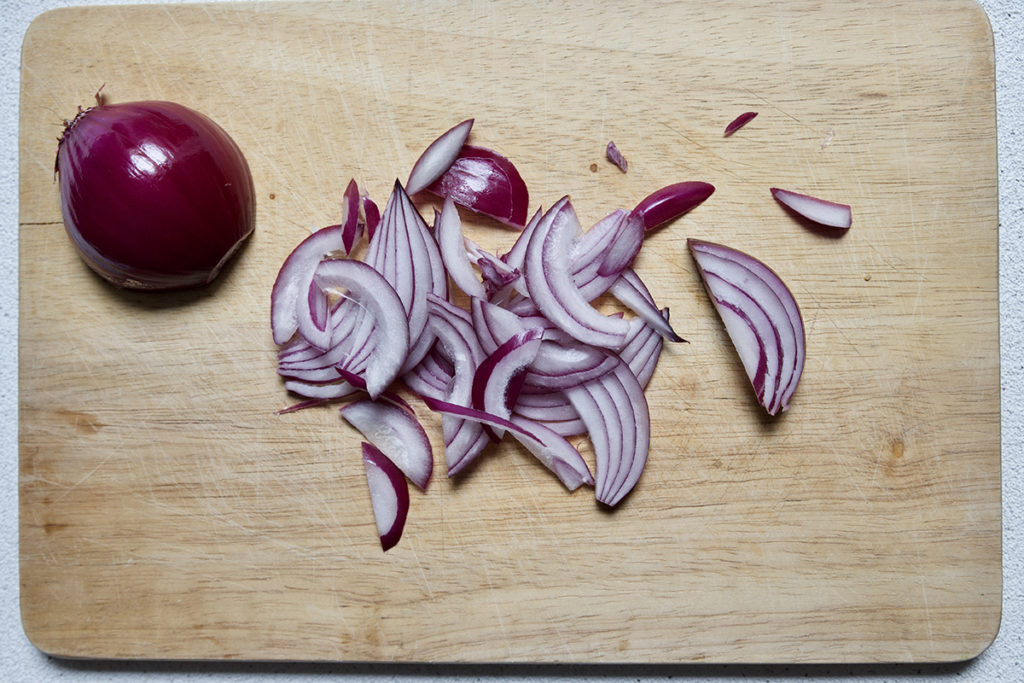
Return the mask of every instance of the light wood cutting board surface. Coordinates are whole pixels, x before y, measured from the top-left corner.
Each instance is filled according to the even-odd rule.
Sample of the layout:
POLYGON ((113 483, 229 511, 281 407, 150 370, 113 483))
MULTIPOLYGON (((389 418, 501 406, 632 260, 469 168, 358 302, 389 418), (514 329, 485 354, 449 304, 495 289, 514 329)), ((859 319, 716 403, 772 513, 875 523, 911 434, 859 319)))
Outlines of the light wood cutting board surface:
MULTIPOLYGON (((22 617, 31 641, 48 653, 75 657, 418 661, 676 662, 941 661, 972 657, 993 639, 1000 619, 1000 483, 996 161, 992 41, 984 12, 971 2, 908 2, 553 3, 503 2, 229 4, 65 9, 41 16, 24 41, 20 149, 20 538, 22 617), (570 495, 521 448, 497 447, 462 481, 444 478, 439 419, 417 406, 440 460, 428 492, 413 491, 409 521, 399 546, 382 554, 373 525, 357 436, 329 406, 288 414, 268 327, 269 288, 284 257, 311 229, 338 222, 341 189, 354 176, 380 204, 434 135, 472 115, 474 141, 512 157, 530 188, 534 208, 569 194, 585 225, 671 181, 706 180, 718 187, 710 201, 650 238, 636 265, 689 344, 668 346, 649 390, 654 435, 648 467, 634 493, 609 513, 585 489, 570 495), (166 98, 208 113, 237 139, 253 170, 258 196, 258 231, 217 283, 205 291, 155 296, 114 291, 82 266, 63 231, 52 168, 60 125, 103 84, 112 102, 166 98), (687 236, 719 241, 753 253, 781 273, 799 301, 807 327, 807 366, 791 410, 777 420, 763 417, 684 247, 687 236), (842 238, 808 231, 770 199, 775 185, 852 204, 855 226, 842 238), (625 175, 603 159, 606 142, 613 139, 631 162, 625 175), (721 134, 727 121, 750 109, 760 116, 730 139, 721 134)), ((511 244, 511 233, 467 217, 473 236, 490 249, 511 244)))

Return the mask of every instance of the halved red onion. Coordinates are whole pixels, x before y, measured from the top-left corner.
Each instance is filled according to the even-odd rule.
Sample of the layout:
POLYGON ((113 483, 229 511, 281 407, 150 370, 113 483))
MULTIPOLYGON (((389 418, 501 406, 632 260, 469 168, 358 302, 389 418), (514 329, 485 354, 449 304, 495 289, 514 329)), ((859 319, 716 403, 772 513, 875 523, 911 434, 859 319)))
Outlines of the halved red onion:
POLYGON ((313 323, 309 305, 300 305, 307 302, 317 264, 330 254, 344 249, 341 225, 321 229, 308 236, 288 255, 279 271, 271 293, 271 325, 274 342, 280 345, 288 341, 299 329, 299 315, 306 315, 309 324, 323 331, 325 324, 322 320, 317 324, 313 323))
POLYGON ((728 137, 748 123, 757 116, 758 112, 746 112, 741 114, 727 125, 724 132, 724 136, 728 137))
POLYGON ((456 159, 443 174, 425 189, 442 198, 450 196, 461 206, 514 227, 521 228, 525 225, 529 208, 529 196, 526 184, 510 160, 498 153, 487 148, 463 145, 456 159))
POLYGON ((715 187, 709 183, 696 181, 678 183, 664 187, 647 196, 633 209, 633 213, 641 216, 646 230, 651 230, 686 213, 702 203, 714 193, 715 187))
POLYGON ((609 141, 606 147, 606 157, 624 173, 626 173, 628 169, 628 163, 617 147, 614 141, 609 141))
POLYGON ((536 228, 527 248, 525 260, 524 281, 530 296, 537 307, 548 319, 574 338, 592 345, 613 348, 620 346, 628 331, 628 322, 618 317, 604 315, 591 306, 574 282, 570 266, 570 256, 574 242, 582 230, 568 197, 564 197, 547 212, 536 228))
POLYGON ((805 352, 804 326, 799 308, 791 292, 778 275, 766 265, 750 255, 723 245, 690 239, 688 245, 709 294, 735 347, 760 403, 771 416, 787 409, 802 374, 805 352))
POLYGON ((596 472, 596 498, 600 502, 612 507, 618 504, 639 480, 648 456, 650 443, 650 417, 646 397, 637 379, 625 364, 620 364, 616 370, 588 383, 564 391, 586 427, 595 450, 596 472))
POLYGON ((844 229, 848 229, 852 224, 852 211, 850 206, 778 188, 769 189, 777 201, 806 219, 824 226, 844 229))
POLYGON ((395 404, 381 401, 359 400, 342 407, 340 413, 343 418, 384 454, 419 488, 425 490, 431 477, 433 461, 432 450, 428 436, 413 413, 395 404))
POLYGON ((401 537, 407 517, 410 503, 408 486, 399 469, 388 458, 372 445, 365 442, 361 444, 365 471, 370 494, 371 504, 382 549, 386 551, 395 546, 401 537))
POLYGON ((367 384, 367 390, 371 397, 376 397, 390 385, 398 375, 409 352, 409 325, 403 305, 396 292, 380 273, 364 263, 348 259, 322 261, 316 269, 314 279, 319 286, 326 291, 332 290, 356 300, 361 309, 368 312, 373 321, 373 331, 374 345, 363 376, 367 384))
POLYGON ((431 143, 416 161, 410 174, 406 187, 407 192, 411 195, 415 194, 431 185, 447 171, 458 156, 470 133, 474 119, 467 119, 448 130, 431 143))

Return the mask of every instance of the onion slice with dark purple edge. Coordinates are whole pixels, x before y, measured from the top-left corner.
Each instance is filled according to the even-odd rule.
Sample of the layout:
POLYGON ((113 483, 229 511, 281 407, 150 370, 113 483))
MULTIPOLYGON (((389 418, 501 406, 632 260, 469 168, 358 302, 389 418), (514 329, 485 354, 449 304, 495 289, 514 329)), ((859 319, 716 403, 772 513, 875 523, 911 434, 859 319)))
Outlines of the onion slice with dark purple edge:
POLYGON ((778 188, 769 189, 777 201, 806 219, 821 225, 845 230, 850 228, 852 224, 852 211, 850 206, 778 188))
POLYGON ((452 403, 426 396, 420 396, 430 410, 443 414, 448 414, 474 421, 493 428, 506 430, 526 436, 544 445, 542 439, 525 428, 508 419, 478 409, 457 405, 452 403))
POLYGON ((406 184, 406 189, 409 194, 413 195, 428 187, 447 171, 458 156, 470 133, 474 119, 468 119, 456 125, 441 135, 428 146, 415 163, 406 184))
POLYGON ((502 223, 518 228, 524 227, 529 209, 529 193, 526 185, 516 168, 509 159, 490 149, 468 145, 463 145, 457 157, 443 174, 425 189, 442 198, 451 196, 457 204, 470 210, 490 217, 502 223))
POLYGON ((321 289, 328 291, 334 290, 357 301, 360 308, 368 312, 373 321, 374 348, 369 357, 363 377, 367 385, 367 391, 373 399, 386 389, 398 375, 409 352, 409 325, 403 305, 396 292, 382 275, 363 262, 347 259, 322 261, 316 269, 314 279, 321 289))
POLYGON ((381 401, 359 400, 342 407, 339 411, 342 417, 393 462, 419 489, 426 490, 432 473, 433 456, 429 438, 414 414, 397 405, 381 401))
POLYGON ((688 212, 708 199, 715 192, 715 187, 709 183, 696 181, 678 183, 664 187, 652 193, 645 198, 633 209, 633 213, 639 215, 643 220, 645 229, 649 231, 666 223, 688 212))
POLYGON ((751 121, 751 120, 757 116, 758 112, 745 112, 736 117, 736 118, 727 125, 724 131, 724 136, 728 137, 751 121))
POLYGON ((346 255, 351 253, 361 233, 365 228, 365 223, 360 220, 361 197, 355 180, 351 179, 343 194, 343 219, 341 225, 344 251, 346 255))
POLYGON ((607 506, 615 506, 631 491, 639 479, 648 457, 650 442, 650 418, 648 404, 642 387, 637 379, 625 364, 620 364, 616 371, 564 392, 586 426, 595 451, 596 471, 596 499, 607 506))
POLYGON ((771 415, 787 410, 802 374, 805 354, 805 337, 803 321, 796 301, 787 286, 772 269, 750 255, 720 244, 690 239, 688 245, 712 301, 724 324, 762 406, 771 415), (777 376, 769 384, 767 380, 773 367, 777 376))
POLYGON ((622 344, 629 328, 628 322, 622 318, 604 315, 591 306, 573 280, 570 264, 570 257, 574 242, 581 232, 580 225, 568 197, 564 197, 547 212, 533 233, 526 251, 524 277, 525 285, 535 305, 547 318, 565 332, 578 340, 597 346, 616 348, 622 344))
MULTIPOLYGON (((308 301, 315 271, 320 262, 333 252, 344 249, 342 226, 336 225, 318 230, 304 239, 287 257, 279 271, 271 293, 271 325, 274 342, 279 345, 286 343, 300 328, 300 316, 305 318, 302 323, 304 329, 313 328, 324 334, 327 324, 323 321, 314 322, 308 301)), ((323 342, 319 335, 313 334, 319 341, 323 342)), ((310 343, 317 343, 309 338, 310 343)))
POLYGON ((614 141, 609 141, 606 147, 606 157, 624 173, 626 173, 628 169, 628 162, 617 147, 614 141))
POLYGON ((370 494, 371 504, 379 537, 384 552, 396 545, 401 537, 407 517, 410 501, 408 486, 399 468, 374 446, 364 442, 362 446, 363 462, 370 494))
MULTIPOLYGON (((536 356, 540 346, 544 331, 538 327, 515 335, 502 344, 497 349, 481 362, 474 376, 472 388, 473 407, 505 419, 509 418, 522 387, 527 368, 536 356)), ((496 441, 504 435, 501 428, 492 428, 496 441)))

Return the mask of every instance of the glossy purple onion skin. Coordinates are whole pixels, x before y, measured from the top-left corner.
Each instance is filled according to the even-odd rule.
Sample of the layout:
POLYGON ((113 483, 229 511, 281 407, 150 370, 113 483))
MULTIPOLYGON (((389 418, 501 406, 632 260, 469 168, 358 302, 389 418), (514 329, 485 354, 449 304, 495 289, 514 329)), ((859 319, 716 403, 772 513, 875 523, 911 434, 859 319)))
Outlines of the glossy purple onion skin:
POLYGON ((67 127, 59 143, 56 163, 63 219, 69 236, 88 266, 117 287, 157 291, 208 285, 254 229, 256 212, 254 183, 241 149, 223 129, 201 113, 171 102, 150 101, 102 105, 82 111, 67 127))
POLYGON ((527 186, 516 168, 509 159, 491 149, 465 144, 448 170, 425 189, 429 192, 443 198, 451 196, 456 203, 478 213, 484 214, 507 225, 520 229, 526 225, 529 208, 529 195, 527 186))
POLYGON ((634 208, 633 213, 643 219, 645 230, 652 230, 684 214, 702 203, 714 193, 715 187, 709 183, 697 181, 687 181, 663 187, 657 190, 646 197, 634 208))

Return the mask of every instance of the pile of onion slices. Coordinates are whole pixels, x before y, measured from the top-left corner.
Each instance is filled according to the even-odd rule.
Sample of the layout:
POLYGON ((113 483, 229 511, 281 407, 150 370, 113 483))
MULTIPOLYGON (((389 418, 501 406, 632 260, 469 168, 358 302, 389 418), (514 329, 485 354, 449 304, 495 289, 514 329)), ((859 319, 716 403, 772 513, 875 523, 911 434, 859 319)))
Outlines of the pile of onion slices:
MULTIPOLYGON (((445 463, 449 477, 461 473, 494 443, 511 437, 537 458, 570 491, 593 485, 597 502, 610 507, 622 502, 639 481, 649 454, 651 424, 645 389, 655 370, 665 341, 683 342, 670 323, 668 310, 658 305, 633 264, 647 237, 657 227, 703 203, 715 188, 702 182, 677 183, 651 193, 630 210, 617 209, 584 230, 568 196, 529 216, 529 192, 514 165, 498 152, 467 144, 472 119, 454 126, 429 145, 414 167, 406 187, 397 180, 382 212, 352 181, 344 195, 342 223, 315 231, 290 252, 279 272, 271 295, 271 326, 285 388, 305 399, 286 411, 345 398, 340 416, 362 434, 364 460, 381 542, 385 550, 397 543, 409 508, 408 482, 426 490, 434 463, 429 437, 398 389, 402 384, 441 417, 445 463), (489 253, 462 232, 462 209, 484 215, 521 230, 514 244, 504 253, 489 253), (428 225, 405 188, 440 196, 444 203, 428 225), (586 435, 594 451, 594 473, 569 439, 586 435), (620 306, 595 305, 611 298, 620 306)), ((750 258, 691 241, 691 249, 764 407, 772 414, 786 409, 802 369, 803 329, 791 295, 750 258), (744 297, 735 281, 752 275, 764 278, 744 297), (773 333, 779 315, 785 316, 785 338, 773 333), (747 321, 755 308, 762 316, 747 321)))

